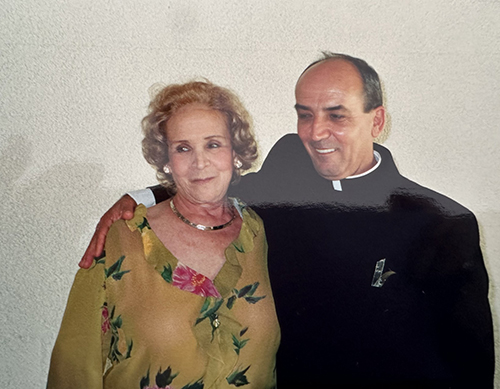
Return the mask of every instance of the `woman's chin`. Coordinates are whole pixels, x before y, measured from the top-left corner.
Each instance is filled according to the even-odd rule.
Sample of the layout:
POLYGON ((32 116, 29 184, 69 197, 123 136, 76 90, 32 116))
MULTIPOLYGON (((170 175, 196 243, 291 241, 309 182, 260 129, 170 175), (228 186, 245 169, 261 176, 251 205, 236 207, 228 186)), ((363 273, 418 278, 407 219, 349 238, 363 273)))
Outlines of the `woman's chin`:
POLYGON ((197 204, 215 204, 220 203, 225 201, 226 197, 227 190, 223 192, 211 193, 205 189, 201 191, 188 193, 190 194, 177 193, 177 196, 181 196, 184 199, 192 203, 197 204))

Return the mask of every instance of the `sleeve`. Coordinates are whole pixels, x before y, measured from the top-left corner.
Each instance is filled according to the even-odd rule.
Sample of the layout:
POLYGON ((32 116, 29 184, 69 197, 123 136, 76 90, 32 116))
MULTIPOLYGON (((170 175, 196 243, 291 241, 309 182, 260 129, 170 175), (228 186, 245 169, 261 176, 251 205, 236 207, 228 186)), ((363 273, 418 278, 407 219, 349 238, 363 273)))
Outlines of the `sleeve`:
POLYGON ((105 357, 103 355, 101 334, 102 316, 102 310, 104 306, 105 295, 104 284, 104 263, 98 263, 90 269, 80 269, 76 275, 69 297, 61 326, 52 354, 47 386, 48 389, 66 388, 79 389, 97 389, 102 388, 102 380, 105 357))
POLYGON ((446 234, 439 253, 446 267, 440 269, 445 277, 440 285, 436 285, 435 292, 439 296, 438 313, 442 337, 444 341, 444 352, 452 363, 451 369, 455 378, 456 388, 493 388, 494 364, 494 348, 492 319, 488 296, 488 278, 479 243, 479 233, 477 224, 474 214, 470 213, 453 220, 446 230, 446 234))
POLYGON ((136 203, 137 204, 143 204, 148 208, 153 206, 156 205, 156 200, 152 190, 150 188, 146 188, 146 189, 135 190, 133 191, 127 192, 127 196, 128 194, 136 203))
MULTIPOLYGON (((157 204, 166 200, 172 197, 176 193, 174 193, 170 190, 167 188, 161 185, 155 185, 157 186, 148 187, 149 190, 153 193, 156 203, 157 204)), ((149 206, 145 204, 147 208, 149 206)))

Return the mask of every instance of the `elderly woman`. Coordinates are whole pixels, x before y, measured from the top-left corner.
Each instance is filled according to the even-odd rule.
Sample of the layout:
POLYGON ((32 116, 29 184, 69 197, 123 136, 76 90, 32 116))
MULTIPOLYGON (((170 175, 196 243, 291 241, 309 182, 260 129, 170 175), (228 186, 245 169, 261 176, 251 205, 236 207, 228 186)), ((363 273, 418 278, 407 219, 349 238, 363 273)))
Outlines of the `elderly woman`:
POLYGON ((132 220, 115 222, 107 237, 104 256, 97 259, 89 270, 80 270, 76 277, 52 356, 47 388, 166 388, 185 389, 245 387, 262 389, 275 387, 275 356, 279 342, 279 330, 267 270, 267 247, 262 220, 241 201, 226 197, 228 186, 256 159, 256 145, 250 127, 248 114, 233 92, 206 82, 192 82, 180 85, 170 85, 159 91, 150 104, 149 113, 143 120, 143 152, 148 162, 156 168, 158 179, 175 193, 171 199, 148 209, 139 205, 132 220))

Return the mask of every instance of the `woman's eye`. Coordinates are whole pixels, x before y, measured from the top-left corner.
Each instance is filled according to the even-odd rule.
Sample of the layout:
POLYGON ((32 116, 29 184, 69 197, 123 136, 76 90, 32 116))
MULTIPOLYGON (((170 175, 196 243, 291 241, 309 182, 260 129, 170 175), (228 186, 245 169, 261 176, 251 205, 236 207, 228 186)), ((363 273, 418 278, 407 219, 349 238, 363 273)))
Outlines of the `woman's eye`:
POLYGON ((208 148, 213 149, 218 148, 221 146, 217 143, 209 143, 208 146, 208 148))
POLYGON ((176 149, 177 152, 181 153, 189 151, 189 148, 185 146, 178 146, 176 149))

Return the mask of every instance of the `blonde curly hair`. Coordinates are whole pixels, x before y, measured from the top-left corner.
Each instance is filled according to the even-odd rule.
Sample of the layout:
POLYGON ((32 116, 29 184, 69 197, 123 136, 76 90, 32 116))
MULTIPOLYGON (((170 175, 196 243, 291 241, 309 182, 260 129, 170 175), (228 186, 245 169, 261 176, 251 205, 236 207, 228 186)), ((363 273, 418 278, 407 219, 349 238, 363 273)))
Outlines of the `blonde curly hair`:
POLYGON ((237 96, 231 91, 205 80, 206 81, 193 81, 182 84, 173 84, 163 87, 159 85, 152 86, 156 90, 149 105, 149 114, 142 119, 142 127, 144 138, 142 142, 142 148, 143 154, 148 163, 156 169, 156 175, 160 184, 168 188, 174 194, 176 189, 171 175, 164 172, 164 167, 169 161, 167 139, 168 121, 180 108, 193 103, 203 104, 214 110, 221 112, 225 118, 230 135, 232 148, 242 164, 241 168, 233 170, 233 183, 238 182, 241 172, 250 169, 257 156, 257 145, 253 134, 251 119, 249 114, 237 96))

